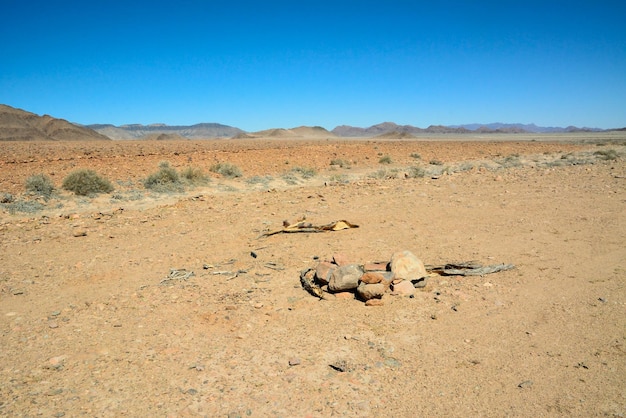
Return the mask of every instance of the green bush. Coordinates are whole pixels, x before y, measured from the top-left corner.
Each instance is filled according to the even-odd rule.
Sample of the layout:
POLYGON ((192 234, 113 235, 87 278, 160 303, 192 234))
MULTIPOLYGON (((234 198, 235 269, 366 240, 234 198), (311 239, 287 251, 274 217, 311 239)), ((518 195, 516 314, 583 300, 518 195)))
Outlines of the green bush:
POLYGON ((106 179, 99 176, 95 171, 88 169, 80 169, 71 173, 63 180, 62 187, 64 189, 72 192, 80 196, 86 196, 101 193, 109 193, 114 189, 112 184, 106 179))
POLYGON ((600 159, 609 161, 610 160, 616 160, 620 157, 619 156, 618 152, 614 149, 610 149, 606 150, 602 150, 596 151, 595 150, 594 155, 598 156, 600 159))
POLYGON ((144 182, 144 187, 157 192, 179 192, 184 190, 184 186, 177 171, 172 167, 171 167, 169 162, 165 161, 159 163, 159 171, 156 172, 149 175, 144 182))
POLYGON ((210 179, 200 168, 194 167, 187 167, 181 171, 180 175, 188 184, 193 185, 202 185, 208 183, 210 179))
POLYGON ((25 183, 25 187, 26 191, 35 193, 48 199, 52 194, 54 190, 54 185, 50 177, 44 174, 36 174, 28 177, 25 183))
POLYGON ((210 166, 210 171, 221 175, 228 178, 234 178, 242 176, 242 172, 237 166, 230 163, 218 163, 210 166))
POLYGON ((413 166, 408 168, 408 177, 411 178, 423 178, 426 174, 425 170, 421 167, 417 166, 413 166))
POLYGON ((293 173, 297 173, 304 179, 314 178, 317 173, 315 169, 314 168, 302 167, 296 167, 291 170, 293 173))
POLYGON ((382 164, 390 164, 392 163, 392 159, 389 155, 385 155, 379 159, 379 163, 382 164))
POLYGON ((350 162, 342 159, 337 158, 331 160, 330 163, 331 166, 338 166, 341 168, 350 168, 350 162))

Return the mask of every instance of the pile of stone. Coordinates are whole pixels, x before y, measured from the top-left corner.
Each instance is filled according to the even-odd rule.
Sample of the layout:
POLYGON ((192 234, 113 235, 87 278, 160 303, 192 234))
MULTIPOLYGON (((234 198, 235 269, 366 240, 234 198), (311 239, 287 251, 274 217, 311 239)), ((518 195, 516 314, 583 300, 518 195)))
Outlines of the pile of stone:
POLYGON ((394 252, 389 262, 373 262, 362 264, 353 263, 340 255, 335 255, 332 261, 321 261, 314 267, 302 271, 300 278, 303 288, 313 295, 324 299, 343 298, 358 299, 370 306, 383 304, 381 299, 385 293, 411 297, 417 289, 425 286, 428 274, 422 261, 409 251, 394 252))

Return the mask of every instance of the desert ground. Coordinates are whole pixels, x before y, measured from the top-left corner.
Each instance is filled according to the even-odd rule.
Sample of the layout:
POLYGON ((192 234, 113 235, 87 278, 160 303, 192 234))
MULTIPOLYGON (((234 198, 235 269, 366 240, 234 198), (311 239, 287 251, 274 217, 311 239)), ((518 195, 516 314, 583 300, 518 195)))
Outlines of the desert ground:
POLYGON ((625 417, 626 413, 626 133, 594 134, 439 137, 398 140, 317 138, 184 141, 1 142, 0 147, 0 306, 0 416, 326 417, 529 416, 625 417), (359 264, 388 260, 393 253, 408 249, 428 265, 473 261, 486 265, 510 263, 516 268, 482 276, 430 276, 411 298, 385 293, 379 306, 366 306, 362 301, 328 294, 322 299, 310 295, 300 285, 300 273, 320 260, 347 259, 359 264), (157 193, 142 184, 163 160, 178 170, 197 166, 210 177, 209 182, 174 193, 157 193), (65 176, 79 168, 91 168, 114 183, 113 193, 77 197, 60 187, 65 176), (317 226, 344 219, 359 227, 328 232, 263 234, 303 218, 317 226), (44 198, 25 189, 25 180, 38 172, 50 176, 57 190, 44 198), (243 175, 231 178, 209 171, 215 163, 232 163, 243 175))

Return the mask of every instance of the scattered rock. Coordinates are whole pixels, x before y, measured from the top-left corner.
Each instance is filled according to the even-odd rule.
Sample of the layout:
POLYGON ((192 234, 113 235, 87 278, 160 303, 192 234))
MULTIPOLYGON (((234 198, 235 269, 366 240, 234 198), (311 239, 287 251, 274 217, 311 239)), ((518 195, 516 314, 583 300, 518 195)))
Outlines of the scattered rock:
POLYGON ((374 272, 367 272, 361 277, 360 281, 363 283, 368 284, 376 284, 385 281, 385 277, 380 273, 374 272))
POLYGON ((299 358, 290 358, 288 362, 289 366, 293 366, 300 365, 301 363, 301 359, 299 358))
POLYGON ((396 295, 405 296, 410 296, 414 294, 416 290, 412 282, 406 280, 402 280, 398 282, 391 285, 392 294, 396 295))
POLYGON ((87 235, 87 231, 83 229, 77 229, 73 231, 72 236, 75 237, 80 237, 85 236, 87 235))
POLYGON ((361 300, 366 301, 372 299, 381 299, 385 291, 385 285, 382 283, 369 284, 362 282, 357 288, 357 295, 361 300))
POLYGON ((317 264, 316 271, 316 275, 315 277, 321 285, 325 285, 329 283, 331 275, 333 271, 338 265, 325 261, 323 261, 317 264))
POLYGON ((384 305, 384 301, 381 299, 370 299, 365 302, 365 306, 382 306, 384 305))
POLYGON ((345 360, 338 360, 328 365, 331 367, 331 368, 339 372, 348 372, 353 370, 354 368, 345 360))
POLYGON ((394 274, 394 278, 408 280, 410 281, 422 279, 428 275, 425 268, 424 263, 408 250, 397 252, 392 255, 390 264, 391 270, 394 274))
POLYGON ((367 263, 364 265, 364 269, 366 272, 373 271, 385 271, 389 270, 389 263, 387 262, 369 262, 371 263, 367 263))
POLYGON ((534 382, 531 380, 527 380, 522 382, 517 385, 518 388, 528 388, 532 386, 534 382))
POLYGON ((348 300, 353 299, 355 298, 355 294, 351 292, 347 291, 343 292, 339 292, 331 294, 337 299, 348 300))
POLYGON ((345 265, 333 270, 329 283, 329 290, 332 292, 339 292, 349 290, 353 290, 357 288, 359 281, 363 274, 361 267, 355 264, 348 264, 350 265, 345 265))
POLYGON ((341 266, 345 266, 351 264, 352 264, 352 262, 346 255, 341 253, 338 253, 333 255, 333 261, 336 265, 341 266))

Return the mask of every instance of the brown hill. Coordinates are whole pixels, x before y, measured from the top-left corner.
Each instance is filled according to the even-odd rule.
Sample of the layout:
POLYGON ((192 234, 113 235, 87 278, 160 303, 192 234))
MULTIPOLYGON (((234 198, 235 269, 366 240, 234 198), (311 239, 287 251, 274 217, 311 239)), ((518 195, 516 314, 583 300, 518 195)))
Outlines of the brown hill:
POLYGON ((256 137, 296 137, 301 136, 291 130, 280 128, 274 128, 276 129, 271 129, 255 132, 252 135, 256 137))
POLYGON ((335 135, 324 128, 319 126, 315 126, 311 127, 307 126, 302 126, 294 128, 289 130, 299 136, 308 137, 335 137, 335 135))
POLYGON ((0 141, 25 141, 46 140, 62 141, 85 140, 110 140, 109 138, 96 132, 91 129, 73 124, 65 120, 51 117, 47 115, 41 116, 5 105, 0 105, 0 141))

